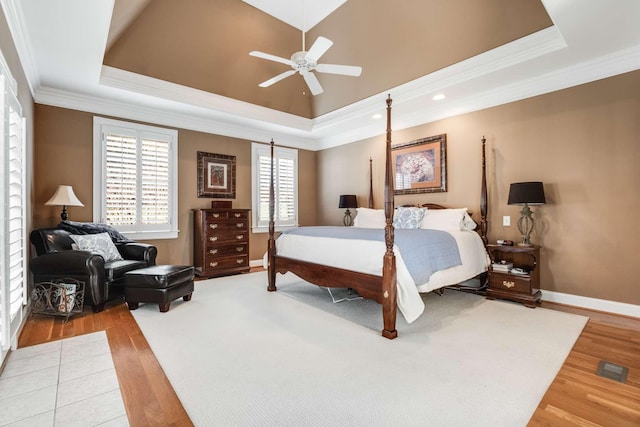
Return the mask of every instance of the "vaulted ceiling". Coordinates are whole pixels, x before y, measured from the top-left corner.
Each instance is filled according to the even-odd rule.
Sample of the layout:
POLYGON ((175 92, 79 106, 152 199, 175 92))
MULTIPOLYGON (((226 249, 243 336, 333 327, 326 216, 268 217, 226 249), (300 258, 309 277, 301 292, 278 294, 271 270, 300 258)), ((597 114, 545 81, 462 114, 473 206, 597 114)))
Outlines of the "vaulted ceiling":
POLYGON ((260 141, 276 138, 279 143, 314 150, 342 144, 383 133, 385 125, 371 116, 383 110, 387 92, 394 98, 394 126, 395 130, 576 85, 640 68, 640 1, 616 0, 615 5, 594 0, 407 0, 392 2, 385 0, 214 0, 49 0, 0 0, 26 71, 36 102, 260 141), (353 77, 316 73, 325 92, 313 97, 299 74, 293 75, 265 89, 257 84, 291 68, 287 65, 249 56, 253 49, 287 58, 301 49, 304 28, 307 50, 319 35, 335 42, 319 62, 363 66, 362 76, 353 77), (437 92, 447 95, 441 102, 431 99, 437 92))

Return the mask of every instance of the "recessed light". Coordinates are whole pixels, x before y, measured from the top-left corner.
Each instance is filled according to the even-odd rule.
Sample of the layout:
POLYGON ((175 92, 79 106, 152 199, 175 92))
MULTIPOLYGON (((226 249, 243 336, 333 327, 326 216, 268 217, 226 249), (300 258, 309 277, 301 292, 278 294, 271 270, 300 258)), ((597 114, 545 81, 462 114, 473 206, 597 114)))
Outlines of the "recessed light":
POLYGON ((432 99, 436 101, 441 100, 445 98, 445 95, 443 94, 438 94, 434 95, 432 99))
POLYGON ((372 119, 380 119, 382 118, 382 114, 381 114, 377 113, 379 114, 374 114, 372 117, 372 119))

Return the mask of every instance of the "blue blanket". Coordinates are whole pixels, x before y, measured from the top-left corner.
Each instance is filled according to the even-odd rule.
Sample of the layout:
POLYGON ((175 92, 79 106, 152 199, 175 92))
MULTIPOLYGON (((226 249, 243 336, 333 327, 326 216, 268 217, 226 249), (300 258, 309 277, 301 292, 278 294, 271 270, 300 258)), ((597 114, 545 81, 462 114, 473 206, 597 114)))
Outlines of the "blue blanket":
MULTIPOLYGON (((421 229, 395 229, 394 234, 394 241, 410 274, 417 285, 426 284, 433 273, 461 264, 460 255, 456 241, 452 235, 444 231, 421 229)), ((299 227, 285 231, 283 233, 299 235, 345 239, 384 241, 384 230, 352 227, 341 227, 320 226, 316 227, 299 227)))

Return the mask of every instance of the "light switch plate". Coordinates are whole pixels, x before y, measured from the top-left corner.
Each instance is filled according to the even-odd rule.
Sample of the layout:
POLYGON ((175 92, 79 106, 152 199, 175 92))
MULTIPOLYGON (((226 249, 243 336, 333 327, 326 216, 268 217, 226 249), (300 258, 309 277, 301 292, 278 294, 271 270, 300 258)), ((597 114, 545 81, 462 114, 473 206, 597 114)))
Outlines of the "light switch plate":
POLYGON ((503 226, 510 226, 511 221, 510 220, 510 216, 503 216, 503 226))

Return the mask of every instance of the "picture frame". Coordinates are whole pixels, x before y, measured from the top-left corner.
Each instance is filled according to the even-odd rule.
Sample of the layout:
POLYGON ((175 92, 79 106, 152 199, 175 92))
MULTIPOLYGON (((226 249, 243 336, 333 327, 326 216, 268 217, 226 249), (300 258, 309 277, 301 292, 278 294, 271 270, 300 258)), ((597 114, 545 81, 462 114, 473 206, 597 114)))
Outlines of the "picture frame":
POLYGON ((197 171, 198 197, 229 199, 234 199, 236 194, 236 156, 210 153, 197 151, 197 171))
POLYGON ((399 195, 426 193, 447 192, 447 186, 446 133, 409 142, 391 147, 394 194, 399 195))

